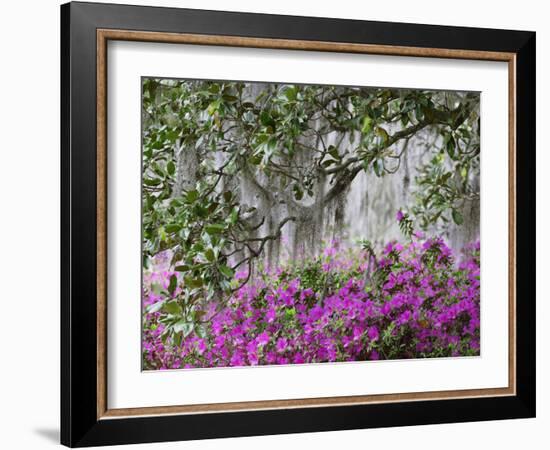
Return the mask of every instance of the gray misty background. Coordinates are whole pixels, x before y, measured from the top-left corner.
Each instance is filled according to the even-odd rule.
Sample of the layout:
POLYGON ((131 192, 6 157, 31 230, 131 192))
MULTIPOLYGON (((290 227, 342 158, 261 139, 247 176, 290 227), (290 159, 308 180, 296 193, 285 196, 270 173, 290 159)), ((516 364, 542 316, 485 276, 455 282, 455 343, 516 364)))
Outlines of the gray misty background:
MULTIPOLYGON (((329 179, 320 182, 313 197, 304 196, 303 200, 290 204, 280 200, 288 196, 261 174, 243 170, 238 176, 223 182, 219 188, 222 191, 228 189, 239 194, 241 204, 256 207, 256 219, 265 218, 263 225, 254 232, 259 237, 274 233, 281 220, 290 215, 298 217, 296 221, 286 223, 282 229, 281 239, 268 242, 261 258, 266 266, 273 267, 285 261, 318 254, 326 243, 336 239, 346 246, 353 246, 356 239, 369 239, 375 247, 392 240, 404 240, 396 220, 396 211, 401 208, 409 210, 415 202, 413 193, 419 168, 434 156, 428 150, 434 146, 441 146, 441 137, 433 128, 427 127, 410 138, 396 143, 397 151, 403 153, 399 170, 391 175, 380 177, 361 171, 347 188, 328 203, 318 201, 329 188, 329 179)), ((428 235, 442 235, 453 249, 458 252, 468 243, 479 237, 480 205, 479 198, 466 201, 461 211, 464 221, 460 227, 451 222, 444 227, 428 229, 428 235)), ((183 190, 192 189, 197 181, 196 170, 200 162, 194 149, 179 148, 175 150, 177 168, 174 194, 179 195, 183 190)), ((258 95, 270 85, 265 83, 247 83, 244 92, 245 99, 253 103, 258 95)), ((325 145, 340 143, 340 147, 352 146, 347 137, 343 137, 337 132, 331 132, 326 138, 325 145)), ((301 164, 307 166, 314 156, 314 152, 300 151, 301 164)), ((319 139, 312 135, 304 145, 320 149, 319 139)), ((470 182, 479 189, 479 174, 470 170, 470 182)), ((399 125, 390 124, 387 130, 390 135, 399 130, 399 125)), ((219 165, 223 164, 225 156, 219 151, 219 165)))

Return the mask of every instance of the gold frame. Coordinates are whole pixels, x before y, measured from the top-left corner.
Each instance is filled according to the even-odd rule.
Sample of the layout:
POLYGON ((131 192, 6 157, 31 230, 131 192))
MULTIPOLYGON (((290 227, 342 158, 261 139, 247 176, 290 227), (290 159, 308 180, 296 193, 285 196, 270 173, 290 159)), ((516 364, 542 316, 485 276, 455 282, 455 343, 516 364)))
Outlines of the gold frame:
POLYGON ((515 296, 516 276, 516 238, 515 234, 516 212, 515 130, 516 126, 516 57, 515 53, 362 44, 254 38, 230 36, 165 33, 107 29, 97 29, 97 312, 97 419, 112 419, 125 417, 209 413, 314 407, 341 406, 363 404, 505 396, 516 396, 516 300, 515 296), (108 40, 114 40, 223 46, 371 54, 399 56, 483 60, 507 62, 509 77, 509 181, 509 224, 508 240, 509 252, 509 324, 508 387, 500 388, 439 391, 410 393, 349 396, 280 400, 254 401, 192 405, 157 406, 133 408, 109 409, 107 403, 107 295, 106 291, 107 271, 107 223, 106 219, 107 189, 107 44, 108 40))

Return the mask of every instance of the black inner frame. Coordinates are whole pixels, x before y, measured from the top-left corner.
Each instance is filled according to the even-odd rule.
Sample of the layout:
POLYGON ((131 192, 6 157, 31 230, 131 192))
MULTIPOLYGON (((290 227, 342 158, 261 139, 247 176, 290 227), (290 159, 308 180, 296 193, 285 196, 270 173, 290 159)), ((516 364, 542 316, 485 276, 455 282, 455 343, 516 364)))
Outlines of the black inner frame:
POLYGON ((535 33, 531 32, 318 18, 118 5, 85 3, 62 4, 61 11, 61 411, 61 443, 70 447, 321 431, 534 417, 536 408, 535 389, 535 73, 535 33), (516 396, 508 396, 289 409, 106 419, 97 420, 97 312, 96 143, 96 30, 100 28, 269 38, 505 52, 516 53, 516 323, 516 396))

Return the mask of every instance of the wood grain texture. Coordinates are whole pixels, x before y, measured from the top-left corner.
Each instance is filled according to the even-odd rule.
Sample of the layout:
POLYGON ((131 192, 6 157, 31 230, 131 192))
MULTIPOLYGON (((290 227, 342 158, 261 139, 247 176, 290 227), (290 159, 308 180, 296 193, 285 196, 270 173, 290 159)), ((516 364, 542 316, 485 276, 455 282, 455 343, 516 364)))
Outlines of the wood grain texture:
POLYGON ((97 29, 97 293, 97 353, 97 418, 103 420, 127 417, 185 414, 195 414, 301 408, 418 401, 509 396, 516 395, 516 300, 515 296, 516 276, 515 241, 516 208, 515 129, 516 125, 515 84, 516 61, 514 53, 484 51, 392 46, 364 44, 253 38, 225 36, 151 32, 107 29, 97 29), (107 274, 107 112, 107 40, 113 40, 224 46, 313 51, 373 54, 399 56, 483 60, 508 62, 509 78, 509 240, 509 382, 508 387, 499 388, 391 394, 241 402, 132 408, 109 409, 107 402, 107 302, 106 294, 107 274))
POLYGON ((153 407, 108 409, 101 418, 117 418, 135 416, 145 416, 175 414, 213 413, 245 411, 256 411, 270 409, 288 409, 310 407, 325 407, 348 406, 360 404, 366 404, 439 400, 466 398, 496 397, 513 395, 513 390, 509 387, 503 388, 443 391, 374 395, 354 396, 347 396, 278 400, 239 402, 190 405, 181 405, 153 407))
POLYGON ((514 57, 514 53, 453 49, 395 46, 368 44, 292 40, 211 35, 187 34, 104 29, 100 29, 96 32, 105 39, 112 40, 171 43, 258 48, 334 52, 372 54, 417 57, 425 57, 498 61, 509 61, 514 57))
POLYGON ((516 266, 516 204, 517 200, 516 191, 516 86, 516 55, 508 61, 508 74, 509 80, 508 85, 509 93, 508 136, 509 142, 508 185, 508 204, 509 208, 508 215, 508 248, 509 252, 508 271, 508 278, 509 321, 508 325, 509 341, 509 385, 513 390, 514 396, 516 393, 516 379, 515 381, 517 352, 516 343, 516 279, 517 275, 516 266))
POLYGON ((106 62, 107 52, 107 41, 98 32, 97 37, 97 168, 97 225, 97 337, 97 418, 102 417, 107 409, 107 297, 107 183, 107 66, 106 62))

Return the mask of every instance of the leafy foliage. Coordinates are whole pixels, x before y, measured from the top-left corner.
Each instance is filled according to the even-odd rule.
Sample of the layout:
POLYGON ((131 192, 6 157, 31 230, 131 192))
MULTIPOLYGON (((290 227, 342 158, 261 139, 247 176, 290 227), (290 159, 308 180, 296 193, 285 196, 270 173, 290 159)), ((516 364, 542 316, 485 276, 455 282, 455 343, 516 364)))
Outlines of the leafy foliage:
POLYGON ((440 150, 429 162, 422 167, 416 181, 417 188, 416 192, 417 200, 417 205, 413 210, 419 222, 419 226, 426 230, 430 225, 440 221, 447 222, 451 220, 457 225, 462 225, 464 220, 460 212, 465 202, 479 197, 479 187, 473 183, 472 174, 479 174, 479 156, 480 152, 479 139, 479 126, 477 121, 469 121, 464 122, 455 129, 443 132, 440 150))
MULTIPOLYGON (((477 192, 469 174, 479 169, 478 109, 479 96, 468 93, 394 89, 276 84, 255 85, 241 82, 183 81, 148 78, 143 80, 143 186, 142 190, 143 266, 148 268, 152 258, 166 250, 170 255, 169 268, 178 275, 161 292, 165 299, 161 311, 165 328, 173 338, 180 339, 202 328, 200 313, 203 303, 227 297, 249 281, 256 261, 268 243, 279 239, 286 223, 303 220, 312 209, 325 207, 342 196, 358 174, 364 172, 370 176, 381 177, 397 172, 408 141, 428 129, 436 139, 428 151, 434 154, 417 179, 418 204, 401 224, 404 235, 410 235, 413 219, 419 219, 423 227, 451 218, 461 224, 460 205, 477 192), (267 217, 254 207, 243 202, 237 187, 243 177, 273 209, 282 203, 288 212, 264 234, 259 232, 267 217), (246 273, 235 283, 235 272, 246 273)), ((318 268, 303 266, 303 278, 315 280, 315 275, 307 276, 307 269, 313 274, 318 268)))

